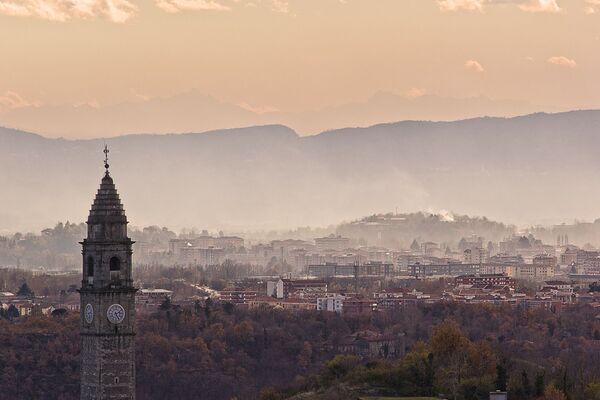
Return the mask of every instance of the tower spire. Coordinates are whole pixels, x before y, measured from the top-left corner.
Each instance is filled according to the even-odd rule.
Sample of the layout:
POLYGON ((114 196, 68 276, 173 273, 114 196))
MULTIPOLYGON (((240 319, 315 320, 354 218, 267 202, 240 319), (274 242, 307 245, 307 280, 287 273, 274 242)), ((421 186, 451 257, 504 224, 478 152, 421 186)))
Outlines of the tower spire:
POLYGON ((109 150, 105 143, 104 150, 104 165, 106 170, 91 207, 87 222, 87 236, 82 242, 83 267, 82 284, 79 290, 81 315, 80 319, 81 349, 80 400, 135 400, 135 294, 137 290, 134 286, 132 276, 132 248, 133 242, 127 235, 127 220, 124 209, 109 170, 108 156, 109 150))
POLYGON ((109 173, 108 155, 109 151, 109 150, 105 142, 105 146, 103 151, 105 155, 104 164, 104 166, 106 170, 106 175, 110 174, 109 173))

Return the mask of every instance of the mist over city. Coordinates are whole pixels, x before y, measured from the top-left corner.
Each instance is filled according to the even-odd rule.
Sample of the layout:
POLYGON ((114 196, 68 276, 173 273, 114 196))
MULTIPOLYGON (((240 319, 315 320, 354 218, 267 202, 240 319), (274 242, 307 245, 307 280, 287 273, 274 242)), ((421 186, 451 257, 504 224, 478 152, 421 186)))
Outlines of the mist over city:
POLYGON ((33 0, 0 0, 0 371, 0 400, 600 400, 600 137, 600 0, 33 0))

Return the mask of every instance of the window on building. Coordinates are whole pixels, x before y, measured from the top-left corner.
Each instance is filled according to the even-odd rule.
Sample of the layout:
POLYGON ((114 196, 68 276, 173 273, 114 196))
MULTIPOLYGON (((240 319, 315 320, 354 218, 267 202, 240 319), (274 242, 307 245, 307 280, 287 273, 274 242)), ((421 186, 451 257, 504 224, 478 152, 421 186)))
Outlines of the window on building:
POLYGON ((121 262, 119 258, 117 257, 112 257, 110 260, 110 271, 120 271, 121 266, 121 262))
POLYGON ((109 263, 110 275, 110 279, 113 283, 118 284, 119 284, 120 280, 121 276, 120 278, 121 260, 117 257, 115 256, 110 259, 109 263))
POLYGON ((92 256, 88 256, 87 259, 87 276, 89 277, 93 277, 94 275, 94 259, 92 256))

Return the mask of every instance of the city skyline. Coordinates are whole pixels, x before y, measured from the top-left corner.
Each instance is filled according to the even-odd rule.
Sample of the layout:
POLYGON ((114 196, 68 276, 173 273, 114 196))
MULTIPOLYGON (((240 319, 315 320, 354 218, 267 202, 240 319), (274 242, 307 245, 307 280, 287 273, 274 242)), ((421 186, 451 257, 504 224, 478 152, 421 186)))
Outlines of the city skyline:
POLYGON ((596 185, 600 171, 600 0, 0 0, 0 309, 0 400, 370 400, 600 400, 600 185, 596 185))

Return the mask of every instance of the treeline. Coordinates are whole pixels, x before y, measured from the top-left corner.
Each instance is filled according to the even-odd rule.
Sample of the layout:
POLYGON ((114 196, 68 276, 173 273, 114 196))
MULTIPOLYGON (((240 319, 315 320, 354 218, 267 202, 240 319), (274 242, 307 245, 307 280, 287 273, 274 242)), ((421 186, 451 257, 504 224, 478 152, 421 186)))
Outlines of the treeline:
POLYGON ((492 390, 508 391, 510 400, 600 400, 600 322, 594 309, 584 305, 575 307, 557 315, 544 310, 530 312, 497 307, 439 303, 425 308, 414 314, 416 318, 408 331, 408 336, 412 341, 411 351, 402 359, 397 361, 377 360, 362 361, 352 356, 337 356, 325 364, 318 374, 309 375, 282 391, 271 389, 263 394, 263 400, 295 399, 312 400, 356 400, 365 395, 382 396, 419 396, 466 400, 487 399, 492 390))
POLYGON ((32 292, 30 295, 45 296, 50 296, 57 295, 62 291, 70 293, 74 293, 81 283, 81 274, 75 274, 50 275, 46 274, 36 274, 28 270, 16 268, 0 268, 0 291, 8 291, 17 294, 25 283, 32 292))
MULTIPOLYGON (((0 237, 0 266, 9 266, 27 268, 36 268, 42 266, 49 270, 58 269, 79 269, 81 261, 81 247, 78 243, 87 236, 87 225, 83 223, 67 223, 58 222, 54 227, 42 230, 39 234, 18 232, 14 234, 0 237)), ((133 227, 129 229, 129 235, 135 242, 149 244, 167 249, 169 240, 178 237, 175 233, 165 227, 149 226, 141 229, 133 227)))
MULTIPOLYGON (((585 305, 574 306, 556 314, 543 310, 529 311, 489 306, 442 303, 396 312, 349 316, 314 311, 292 312, 274 309, 242 310, 229 304, 221 305, 209 302, 184 308, 167 304, 158 312, 150 316, 139 316, 136 352, 138 399, 217 400, 288 399, 301 394, 303 399, 352 399, 362 394, 408 396, 434 396, 442 393, 448 398, 465 400, 484 399, 491 390, 507 388, 511 400, 528 400, 553 395, 555 400, 600 400, 600 323, 593 308, 585 305), (404 333, 408 352, 402 360, 360 360, 348 355, 338 357, 332 349, 348 334, 364 330, 386 333, 404 333)), ((0 321, 0 382, 2 393, 12 399, 77 399, 79 391, 79 356, 78 315, 71 313, 64 317, 38 318, 18 318, 0 321)))

